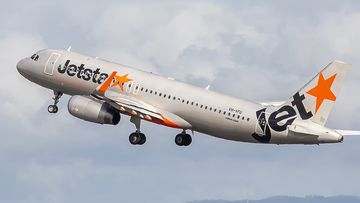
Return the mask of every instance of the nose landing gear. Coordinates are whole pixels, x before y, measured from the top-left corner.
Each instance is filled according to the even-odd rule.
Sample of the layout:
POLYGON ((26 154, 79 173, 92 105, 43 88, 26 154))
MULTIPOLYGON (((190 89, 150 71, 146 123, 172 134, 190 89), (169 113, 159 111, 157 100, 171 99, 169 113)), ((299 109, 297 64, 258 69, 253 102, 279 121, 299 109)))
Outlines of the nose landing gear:
POLYGON ((56 91, 54 91, 54 98, 53 96, 54 103, 53 105, 49 105, 48 108, 48 112, 51 113, 57 113, 58 111, 58 107, 57 105, 60 99, 63 94, 63 93, 56 91))

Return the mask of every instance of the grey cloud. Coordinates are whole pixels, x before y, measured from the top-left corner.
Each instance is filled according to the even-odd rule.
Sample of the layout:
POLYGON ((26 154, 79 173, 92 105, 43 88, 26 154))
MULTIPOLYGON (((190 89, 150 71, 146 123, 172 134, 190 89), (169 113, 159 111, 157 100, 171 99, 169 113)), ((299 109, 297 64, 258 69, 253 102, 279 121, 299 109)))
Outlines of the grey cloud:
POLYGON ((318 146, 269 146, 231 142, 195 133, 193 145, 188 148, 176 148, 173 140, 178 131, 151 124, 145 122, 142 130, 148 134, 148 141, 144 147, 129 146, 127 135, 135 129, 124 115, 119 126, 103 126, 87 123, 72 117, 66 110, 67 96, 61 100, 59 115, 47 115, 46 108, 51 101, 51 92, 27 81, 16 72, 15 65, 20 58, 30 55, 33 51, 47 47, 62 48, 72 45, 74 50, 155 72, 204 87, 210 83, 213 90, 254 101, 285 100, 311 78, 327 63, 336 58, 352 63, 353 67, 329 121, 329 127, 357 129, 359 125, 358 80, 360 75, 358 53, 359 42, 357 24, 359 17, 359 4, 355 1, 311 1, 305 2, 273 1, 229 1, 225 2, 213 1, 156 1, 107 1, 100 4, 94 1, 65 1, 59 2, 41 1, 21 2, 10 2, 0 15, 1 32, 0 37, 0 57, 5 75, 0 81, 1 114, 0 173, 0 202, 104 202, 183 202, 199 199, 226 199, 259 198, 275 195, 306 195, 310 194, 331 195, 343 194, 360 195, 358 189, 359 175, 358 138, 348 138, 343 144, 318 146))

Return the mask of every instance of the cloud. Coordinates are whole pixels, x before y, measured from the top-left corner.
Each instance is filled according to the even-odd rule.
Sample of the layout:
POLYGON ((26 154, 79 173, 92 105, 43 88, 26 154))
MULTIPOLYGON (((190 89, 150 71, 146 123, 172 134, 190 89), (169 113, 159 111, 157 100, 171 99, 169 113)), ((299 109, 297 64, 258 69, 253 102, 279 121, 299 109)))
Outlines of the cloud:
POLYGON ((101 126, 79 120, 67 113, 66 104, 69 97, 65 95, 60 102, 60 112, 56 115, 49 115, 45 109, 51 101, 52 92, 27 81, 18 74, 15 67, 18 60, 42 48, 65 48, 69 45, 73 45, 73 50, 154 72, 204 87, 210 83, 212 90, 255 101, 285 100, 307 82, 323 67, 333 59, 340 59, 354 65, 329 121, 329 127, 356 129, 359 124, 358 83, 360 75, 358 53, 359 42, 357 24, 359 17, 359 4, 355 1, 317 1, 310 4, 279 1, 268 2, 238 1, 185 1, 181 2, 161 1, 108 1, 100 4, 94 1, 61 2, 33 1, 20 4, 8 2, 5 10, 0 14, 0 24, 3 28, 0 37, 0 57, 3 73, 0 83, 1 112, 0 173, 0 191, 5 191, 0 197, 0 202, 97 202, 106 200, 128 202, 183 202, 199 199, 226 199, 259 198, 275 195, 334 195, 341 194, 360 195, 357 189, 360 176, 356 175, 359 168, 358 147, 359 141, 355 138, 348 138, 343 144, 318 146, 272 146, 231 142, 196 133, 193 144, 188 148, 176 147, 173 140, 178 131, 144 122, 142 129, 148 136, 146 145, 139 147, 129 146, 127 137, 135 128, 128 122, 129 117, 123 116, 119 126, 101 126))
POLYGON ((16 67, 17 61, 18 61, 26 56, 32 55, 35 50, 46 46, 40 36, 26 33, 21 33, 14 31, 8 31, 0 40, 0 59, 3 65, 3 76, 0 82, 0 96, 2 99, 2 104, 0 108, 1 114, 5 117, 12 120, 13 119, 25 125, 34 113, 38 110, 43 102, 42 99, 44 92, 42 88, 35 88, 27 90, 23 88, 27 86, 37 87, 28 81, 22 79, 22 78, 18 73, 16 67), (40 105, 33 105, 38 104, 40 105))

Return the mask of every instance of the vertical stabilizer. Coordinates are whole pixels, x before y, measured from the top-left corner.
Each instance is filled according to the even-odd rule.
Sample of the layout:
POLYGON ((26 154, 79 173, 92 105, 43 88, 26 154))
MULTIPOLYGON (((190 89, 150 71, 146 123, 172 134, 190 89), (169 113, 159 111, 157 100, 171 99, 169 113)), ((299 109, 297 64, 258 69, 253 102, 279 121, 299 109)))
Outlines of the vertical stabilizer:
POLYGON ((336 60, 329 64, 309 82, 302 87, 289 101, 293 106, 297 105, 297 113, 301 119, 305 120, 309 119, 315 123, 322 125, 326 125, 325 124, 333 107, 341 88, 350 66, 343 62, 336 60), (297 104, 295 102, 302 102, 304 105, 297 104), (303 106, 304 109, 298 108, 303 106))

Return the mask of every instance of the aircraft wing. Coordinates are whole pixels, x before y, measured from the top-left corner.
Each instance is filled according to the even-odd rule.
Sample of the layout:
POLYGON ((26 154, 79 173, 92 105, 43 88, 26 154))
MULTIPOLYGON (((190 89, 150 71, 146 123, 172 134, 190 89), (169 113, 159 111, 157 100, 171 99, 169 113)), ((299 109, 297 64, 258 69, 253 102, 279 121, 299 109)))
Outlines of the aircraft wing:
POLYGON ((116 109, 118 109, 120 113, 126 114, 132 116, 137 116, 148 121, 167 126, 175 128, 186 129, 190 129, 191 125, 186 121, 180 117, 174 114, 164 110, 158 108, 151 105, 131 96, 121 93, 115 88, 119 87, 110 87, 114 76, 117 74, 114 71, 105 82, 96 89, 96 91, 91 95, 97 99, 105 101, 116 109))

